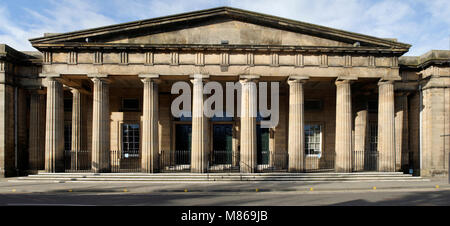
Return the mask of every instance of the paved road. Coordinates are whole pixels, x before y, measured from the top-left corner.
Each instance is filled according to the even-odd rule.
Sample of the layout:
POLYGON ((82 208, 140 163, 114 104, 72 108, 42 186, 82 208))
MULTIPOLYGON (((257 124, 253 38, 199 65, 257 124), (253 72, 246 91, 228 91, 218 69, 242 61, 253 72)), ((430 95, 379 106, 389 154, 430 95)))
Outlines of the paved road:
POLYGON ((120 193, 116 194, 106 193, 82 194, 78 193, 54 194, 0 194, 0 205, 17 206, 29 205, 27 206, 40 205, 46 206, 59 205, 73 206, 80 205, 148 205, 169 206, 173 205, 188 206, 210 205, 229 206, 251 206, 270 205, 279 206, 292 205, 296 206, 309 205, 343 205, 347 206, 358 205, 430 205, 450 205, 450 190, 432 190, 417 192, 389 191, 355 192, 312 192, 308 193, 304 192, 276 192, 242 193, 196 193, 192 192, 182 193, 168 192, 170 193, 134 194, 120 193))
POLYGON ((20 182, 13 179, 0 179, 0 205, 162 205, 179 205, 183 206, 198 205, 271 205, 279 206, 290 205, 450 205, 450 186, 446 179, 435 179, 425 182, 326 182, 316 183, 294 182, 213 182, 185 183, 175 182, 171 183, 165 182, 136 183, 74 182, 59 183, 51 182, 20 182))

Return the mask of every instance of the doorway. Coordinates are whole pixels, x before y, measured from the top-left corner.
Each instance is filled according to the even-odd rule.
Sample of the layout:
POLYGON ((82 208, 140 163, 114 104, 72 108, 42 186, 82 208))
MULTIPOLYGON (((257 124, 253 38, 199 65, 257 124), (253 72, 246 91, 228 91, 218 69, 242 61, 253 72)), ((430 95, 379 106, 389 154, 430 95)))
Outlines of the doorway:
POLYGON ((257 125, 256 131, 257 141, 257 164, 260 165, 268 165, 269 163, 269 153, 270 155, 269 146, 269 128, 263 128, 262 129, 260 125, 257 125))
POLYGON ((213 124, 213 145, 212 156, 211 160, 214 166, 215 165, 228 164, 232 164, 232 136, 233 124, 213 124))

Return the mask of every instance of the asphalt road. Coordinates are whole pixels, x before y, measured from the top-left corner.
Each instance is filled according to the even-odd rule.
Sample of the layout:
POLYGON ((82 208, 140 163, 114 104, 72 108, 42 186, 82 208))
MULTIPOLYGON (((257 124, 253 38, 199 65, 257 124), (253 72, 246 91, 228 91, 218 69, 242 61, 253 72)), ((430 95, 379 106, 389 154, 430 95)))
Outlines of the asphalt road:
POLYGON ((344 205, 349 206, 356 205, 361 206, 394 205, 398 206, 437 205, 450 206, 450 186, 445 178, 414 182, 354 182, 349 183, 335 182, 310 183, 302 182, 215 182, 199 183, 187 182, 159 183, 155 182, 147 183, 115 183, 95 182, 91 183, 71 182, 64 183, 39 181, 35 182, 26 182, 14 181, 14 178, 2 178, 0 182, 0 206, 31 206, 40 205, 44 206, 61 205, 71 206, 75 205, 127 205, 172 206, 275 206, 344 205))
POLYGON ((146 194, 141 193, 137 194, 121 193, 83 192, 43 194, 39 193, 29 194, 0 194, 0 205, 7 206, 52 206, 57 205, 70 206, 87 205, 102 206, 106 205, 157 206, 171 206, 175 205, 184 206, 207 206, 211 205, 224 206, 258 206, 262 205, 279 206, 283 206, 290 205, 294 206, 311 205, 375 206, 382 205, 382 206, 427 205, 450 206, 450 190, 430 190, 428 191, 384 191, 342 192, 259 192, 252 193, 246 192, 232 192, 224 193, 216 192, 212 193, 206 192, 166 192, 146 194))

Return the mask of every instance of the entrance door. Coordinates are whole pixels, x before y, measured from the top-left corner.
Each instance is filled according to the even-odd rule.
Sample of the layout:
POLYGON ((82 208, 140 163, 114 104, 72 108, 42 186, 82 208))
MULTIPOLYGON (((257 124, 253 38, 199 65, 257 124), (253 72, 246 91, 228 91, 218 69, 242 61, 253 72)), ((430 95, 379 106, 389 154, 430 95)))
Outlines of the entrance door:
POLYGON ((213 125, 213 143, 212 162, 214 165, 223 164, 231 164, 232 162, 232 125, 230 124, 217 124, 213 125))
POLYGON ((175 163, 178 164, 190 164, 191 158, 191 142, 192 126, 187 124, 177 124, 175 127, 175 135, 176 133, 175 142, 175 163))
POLYGON ((258 124, 256 129, 257 135, 257 164, 262 165, 270 164, 269 163, 269 128, 261 128, 258 124))

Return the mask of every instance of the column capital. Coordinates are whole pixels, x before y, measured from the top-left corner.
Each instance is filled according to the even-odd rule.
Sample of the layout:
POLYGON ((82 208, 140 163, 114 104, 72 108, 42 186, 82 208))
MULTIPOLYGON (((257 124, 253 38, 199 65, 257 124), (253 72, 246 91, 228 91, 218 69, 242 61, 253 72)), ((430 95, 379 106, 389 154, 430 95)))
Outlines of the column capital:
POLYGON ((71 87, 67 87, 69 88, 71 93, 75 94, 76 93, 80 93, 80 90, 76 88, 71 87))
POLYGON ((46 77, 42 80, 42 84, 46 87, 48 87, 50 82, 56 82, 56 84, 61 84, 63 83, 59 80, 61 79, 57 79, 60 77, 46 77))
POLYGON ((189 76, 190 78, 191 83, 194 84, 198 82, 208 81, 210 77, 209 75, 205 74, 194 74, 189 76))
POLYGON ((382 85, 386 85, 389 84, 394 85, 395 81, 393 80, 380 79, 378 82, 378 86, 382 85))
POLYGON ((149 82, 153 82, 157 84, 158 84, 162 81, 159 78, 159 74, 139 74, 138 76, 141 80, 144 83, 149 82))
POLYGON ((259 80, 261 76, 260 75, 256 75, 252 74, 254 75, 239 75, 239 80, 242 81, 247 82, 251 82, 251 81, 255 82, 259 80))
POLYGON ((290 85, 296 83, 306 83, 310 78, 309 76, 297 75, 292 75, 288 77, 287 82, 290 85))
POLYGON ((110 84, 111 82, 111 80, 109 79, 104 78, 100 77, 92 77, 91 79, 94 83, 101 82, 106 84, 110 84))
POLYGON ((338 78, 335 82, 335 85, 340 85, 349 84, 353 83, 353 80, 348 80, 346 79, 342 80, 338 80, 338 78))

